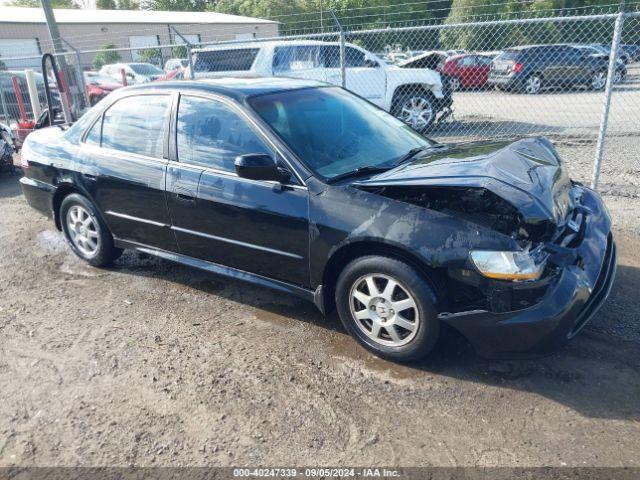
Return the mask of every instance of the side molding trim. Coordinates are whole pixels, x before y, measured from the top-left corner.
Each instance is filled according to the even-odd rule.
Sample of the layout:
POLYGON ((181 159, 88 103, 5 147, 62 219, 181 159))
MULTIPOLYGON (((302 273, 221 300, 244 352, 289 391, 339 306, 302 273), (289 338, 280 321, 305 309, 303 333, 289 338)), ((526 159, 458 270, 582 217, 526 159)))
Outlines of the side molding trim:
POLYGON ((195 231, 179 227, 173 226, 170 228, 176 231, 206 238, 249 248, 263 251, 296 259, 303 259, 303 257, 299 255, 279 250, 239 241, 213 235, 202 232, 195 231))
POLYGON ((116 217, 128 220, 135 221, 156 226, 161 227, 170 227, 167 224, 151 220, 133 216, 128 215, 108 210, 105 214, 116 217))
POLYGON ((115 239, 116 246, 120 248, 130 248, 151 255, 171 261, 203 270, 216 274, 244 281, 257 285, 273 289, 296 296, 307 301, 314 302, 317 297, 315 292, 305 288, 244 271, 177 253, 159 249, 134 242, 119 239, 115 239))

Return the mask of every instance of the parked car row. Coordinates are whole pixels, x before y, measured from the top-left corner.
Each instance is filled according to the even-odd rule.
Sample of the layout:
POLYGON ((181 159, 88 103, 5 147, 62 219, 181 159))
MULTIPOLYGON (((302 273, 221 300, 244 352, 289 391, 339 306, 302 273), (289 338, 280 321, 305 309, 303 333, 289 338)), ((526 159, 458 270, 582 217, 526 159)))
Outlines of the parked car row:
MULTIPOLYGON (((436 69, 448 79, 451 90, 474 88, 494 87, 503 90, 536 94, 548 87, 562 87, 585 86, 597 90, 605 88, 611 47, 598 44, 553 44, 512 47, 502 51, 453 53, 445 51, 434 51, 426 52, 398 63, 401 68, 429 68, 436 69)), ((624 45, 619 49, 614 76, 614 83, 622 83, 627 73, 626 64, 640 60, 640 46, 624 45)))
MULTIPOLYGON (((585 86, 594 90, 600 90, 605 87, 609 65, 609 54, 591 46, 560 44, 556 45, 545 45, 514 47, 505 50, 493 60, 487 82, 488 86, 494 86, 501 90, 521 92, 529 94, 538 94, 544 89, 550 87, 566 87, 585 86)), ((627 68, 622 60, 618 59, 615 64, 614 83, 622 82, 627 73, 627 68)))

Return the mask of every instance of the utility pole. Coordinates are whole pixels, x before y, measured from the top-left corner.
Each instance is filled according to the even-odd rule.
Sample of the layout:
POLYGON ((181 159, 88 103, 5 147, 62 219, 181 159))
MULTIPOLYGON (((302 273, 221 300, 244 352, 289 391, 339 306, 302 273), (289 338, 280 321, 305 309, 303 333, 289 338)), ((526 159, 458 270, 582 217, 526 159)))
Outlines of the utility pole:
POLYGON ((59 54, 63 53, 64 51, 62 44, 61 38, 58 27, 53 10, 51 4, 51 0, 41 0, 41 2, 45 16, 49 33, 54 50, 54 53, 59 54))

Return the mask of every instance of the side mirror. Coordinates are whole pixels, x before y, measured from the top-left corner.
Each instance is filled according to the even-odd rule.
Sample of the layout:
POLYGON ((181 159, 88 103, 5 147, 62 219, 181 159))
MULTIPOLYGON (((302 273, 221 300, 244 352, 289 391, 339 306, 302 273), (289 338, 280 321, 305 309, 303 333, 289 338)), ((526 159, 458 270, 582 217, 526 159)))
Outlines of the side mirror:
POLYGON ((289 180, 290 176, 289 172, 278 167, 271 155, 263 153, 251 153, 236 157, 234 164, 236 172, 239 177, 256 180, 268 180, 272 181, 285 182, 289 180))
POLYGON ((378 62, 375 60, 370 58, 366 58, 364 64, 366 68, 377 68, 380 66, 378 62))

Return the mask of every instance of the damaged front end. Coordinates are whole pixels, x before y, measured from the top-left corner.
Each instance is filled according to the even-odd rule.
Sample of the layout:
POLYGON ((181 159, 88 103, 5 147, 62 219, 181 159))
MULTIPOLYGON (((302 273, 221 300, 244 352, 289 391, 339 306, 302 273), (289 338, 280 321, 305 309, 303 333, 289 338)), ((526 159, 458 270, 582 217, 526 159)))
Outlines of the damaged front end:
POLYGON ((489 356, 540 351, 569 338, 579 330, 603 301, 611 285, 615 268, 615 247, 610 232, 610 219, 598 194, 570 180, 550 143, 544 139, 527 139, 512 143, 495 142, 454 147, 424 158, 404 167, 359 183, 357 187, 388 198, 447 214, 510 237, 519 248, 513 251, 470 250, 466 261, 443 270, 447 301, 439 318, 457 328, 469 338, 482 338, 473 342, 479 351, 489 356), (519 330, 520 339, 514 343, 499 337, 507 330, 519 330), (554 336, 554 343, 541 338, 561 330, 561 334, 554 336))

